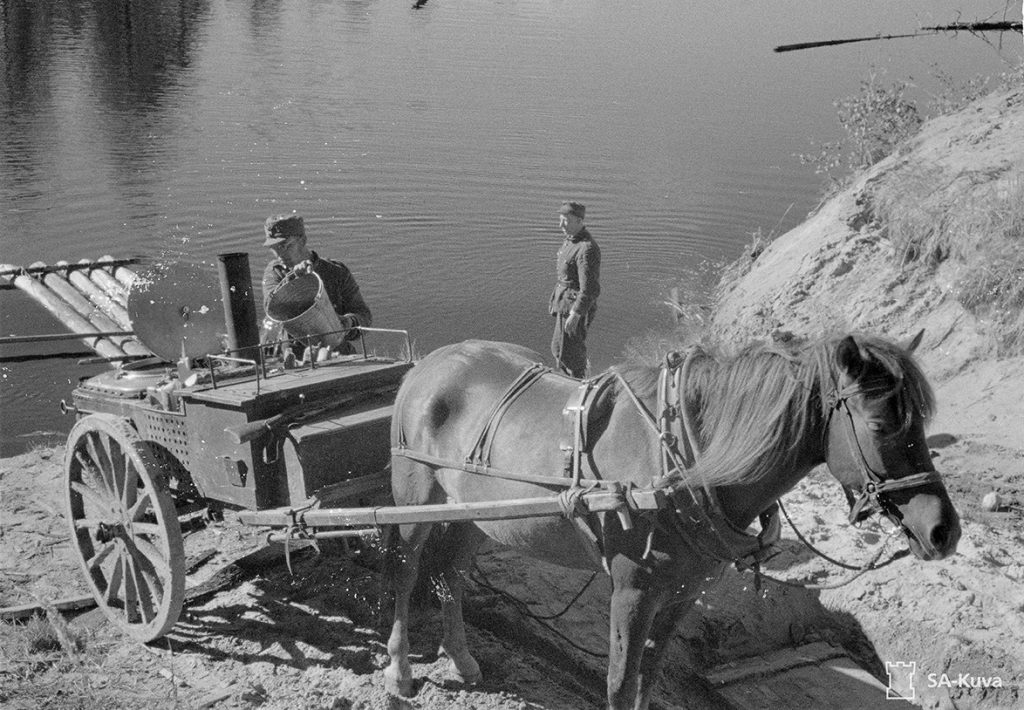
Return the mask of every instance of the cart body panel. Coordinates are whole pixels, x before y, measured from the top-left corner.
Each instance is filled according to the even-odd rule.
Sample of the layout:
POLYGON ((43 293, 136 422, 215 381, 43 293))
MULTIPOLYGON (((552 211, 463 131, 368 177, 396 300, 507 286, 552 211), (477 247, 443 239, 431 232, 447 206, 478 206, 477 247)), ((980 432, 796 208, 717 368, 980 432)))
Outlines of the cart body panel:
POLYGON ((130 420, 142 439, 157 444, 158 449, 173 457, 188 472, 201 497, 237 508, 259 510, 301 503, 321 488, 383 470, 388 465, 390 419, 395 394, 411 362, 374 357, 351 356, 296 370, 277 370, 264 377, 250 368, 240 373, 213 373, 201 384, 182 387, 177 373, 164 366, 138 371, 120 369, 81 381, 72 396, 78 414, 107 413, 130 420), (293 415, 249 440, 239 442, 229 431, 276 417, 286 412, 293 415))

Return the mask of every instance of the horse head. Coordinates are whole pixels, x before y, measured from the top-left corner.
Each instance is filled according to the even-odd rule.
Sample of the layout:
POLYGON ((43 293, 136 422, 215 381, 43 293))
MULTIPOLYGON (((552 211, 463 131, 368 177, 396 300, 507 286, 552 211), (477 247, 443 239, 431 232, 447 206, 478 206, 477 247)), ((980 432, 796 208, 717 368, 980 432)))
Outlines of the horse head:
POLYGON ((922 560, 938 560, 954 554, 960 535, 959 517, 934 466, 925 440, 924 423, 934 407, 931 390, 911 357, 921 338, 921 332, 909 344, 901 346, 865 338, 846 336, 835 346, 833 366, 834 389, 826 394, 826 462, 832 474, 842 485, 851 506, 850 521, 856 523, 878 511, 902 530, 913 553, 922 560))

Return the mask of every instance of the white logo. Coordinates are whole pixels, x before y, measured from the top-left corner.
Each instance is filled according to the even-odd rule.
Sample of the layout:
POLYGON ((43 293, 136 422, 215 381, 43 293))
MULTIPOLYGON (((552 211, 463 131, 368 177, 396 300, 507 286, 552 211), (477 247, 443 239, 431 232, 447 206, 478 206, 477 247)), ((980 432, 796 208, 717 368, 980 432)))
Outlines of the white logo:
POLYGON ((900 699, 911 700, 915 699, 914 677, 916 673, 916 662, 886 662, 886 672, 888 676, 888 685, 886 691, 886 699, 900 699), (903 686, 897 681, 906 678, 907 694, 902 694, 895 689, 896 685, 903 686))
POLYGON ((945 673, 940 674, 930 673, 927 677, 928 688, 943 687, 950 688, 954 687, 965 688, 1000 688, 1004 687, 1001 677, 997 676, 985 677, 977 676, 973 676, 967 673, 960 673, 955 676, 951 676, 945 673))

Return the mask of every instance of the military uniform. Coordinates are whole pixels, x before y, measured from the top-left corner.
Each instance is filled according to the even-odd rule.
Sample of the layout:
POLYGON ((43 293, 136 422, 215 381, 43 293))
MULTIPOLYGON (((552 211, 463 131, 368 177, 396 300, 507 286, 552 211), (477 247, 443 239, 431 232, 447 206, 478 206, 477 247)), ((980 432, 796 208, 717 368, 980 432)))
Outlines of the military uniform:
MULTIPOLYGON (((349 269, 339 261, 322 259, 313 251, 311 260, 311 270, 319 276, 323 283, 324 291, 338 316, 350 316, 354 326, 370 326, 372 322, 372 315, 360 292, 359 286, 349 269)), ((274 259, 268 263, 263 275, 262 284, 264 305, 265 309, 273 291, 290 271, 281 259, 274 259)), ((360 336, 358 330, 351 330, 346 335, 346 340, 337 350, 343 353, 353 353, 354 349, 350 341, 360 336)))
POLYGON ((600 291, 599 283, 601 254, 599 246, 584 226, 577 234, 565 238, 557 254, 556 271, 557 282, 549 300, 549 313, 557 319, 551 343, 551 351, 559 365, 566 373, 578 378, 585 377, 587 362, 585 337, 596 312, 596 304, 600 291), (580 312, 581 320, 575 334, 565 331, 565 321, 572 310, 580 312))

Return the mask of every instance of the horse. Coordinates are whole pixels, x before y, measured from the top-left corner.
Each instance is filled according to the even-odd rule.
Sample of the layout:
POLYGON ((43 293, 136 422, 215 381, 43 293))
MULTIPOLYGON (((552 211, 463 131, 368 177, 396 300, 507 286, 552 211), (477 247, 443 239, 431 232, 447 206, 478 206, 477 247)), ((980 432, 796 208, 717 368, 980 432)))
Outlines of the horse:
MULTIPOLYGON (((612 577, 606 704, 611 708, 647 708, 668 640, 684 610, 730 562, 739 562, 749 526, 815 467, 824 462, 847 493, 852 521, 878 511, 897 525, 917 559, 938 560, 954 554, 960 534, 959 517, 932 462, 923 427, 934 408, 934 394, 912 354, 922 334, 903 345, 867 334, 840 334, 797 343, 750 344, 729 355, 696 347, 664 366, 621 366, 583 383, 543 367, 540 355, 519 345, 473 340, 446 346, 429 354, 407 373, 396 397, 392 423, 392 492, 397 506, 513 500, 542 496, 568 496, 565 516, 448 521, 442 536, 442 651, 448 658, 453 679, 471 684, 481 680, 480 667, 467 648, 461 605, 465 576, 486 536, 541 560, 570 568, 604 570, 612 577), (578 493, 610 491, 629 501, 656 499, 660 504, 613 514, 580 509, 578 493), (592 394, 583 424, 567 425, 567 402, 588 386, 592 394), (657 392, 665 381, 678 383, 670 402, 659 404, 657 392), (671 430, 657 424, 660 416, 675 423, 671 430), (665 378, 668 369, 686 377, 665 378)), ((408 636, 409 605, 424 545, 432 524, 419 522, 393 527, 395 609, 384 676, 387 692, 409 697, 414 691, 408 636)))

